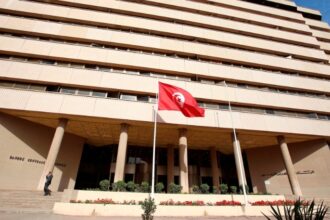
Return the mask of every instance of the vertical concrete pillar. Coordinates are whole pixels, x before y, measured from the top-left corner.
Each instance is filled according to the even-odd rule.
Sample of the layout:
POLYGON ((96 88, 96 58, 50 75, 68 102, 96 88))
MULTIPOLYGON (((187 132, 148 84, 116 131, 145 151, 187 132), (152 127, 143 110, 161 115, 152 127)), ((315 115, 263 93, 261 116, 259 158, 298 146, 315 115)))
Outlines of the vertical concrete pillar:
POLYGON ((120 134, 118 147, 117 154, 116 164, 115 171, 114 182, 124 180, 124 175, 126 159, 127 146, 128 136, 128 129, 129 125, 124 123, 122 124, 121 125, 121 129, 120 134))
POLYGON ((41 190, 44 188, 45 178, 48 173, 53 171, 60 148, 63 138, 68 120, 63 118, 61 118, 55 131, 52 141, 47 157, 43 170, 42 174, 37 187, 37 190, 41 190))
POLYGON ((180 184, 182 187, 182 192, 184 193, 188 193, 189 191, 188 169, 188 153, 187 138, 186 133, 187 135, 187 130, 185 129, 180 129, 179 132, 179 153, 180 177, 180 184))
POLYGON ((297 176, 295 172, 293 164, 291 158, 286 141, 285 140, 284 136, 278 136, 277 138, 280 145, 282 156, 285 166, 288 177, 291 187, 292 193, 297 196, 302 196, 302 192, 299 184, 297 176))
POLYGON ((212 147, 210 148, 210 152, 211 168, 212 172, 213 186, 217 187, 218 188, 220 184, 219 181, 219 171, 217 158, 217 154, 216 147, 212 147))
POLYGON ((238 137, 236 137, 238 139, 235 139, 235 138, 234 134, 232 132, 232 137, 234 152, 235 162, 236 168, 239 184, 241 186, 243 186, 243 181, 246 185, 247 184, 245 174, 244 166, 243 161, 240 144, 238 137))
POLYGON ((167 152, 167 185, 168 187, 170 183, 174 183, 174 149, 173 145, 168 145, 167 152))

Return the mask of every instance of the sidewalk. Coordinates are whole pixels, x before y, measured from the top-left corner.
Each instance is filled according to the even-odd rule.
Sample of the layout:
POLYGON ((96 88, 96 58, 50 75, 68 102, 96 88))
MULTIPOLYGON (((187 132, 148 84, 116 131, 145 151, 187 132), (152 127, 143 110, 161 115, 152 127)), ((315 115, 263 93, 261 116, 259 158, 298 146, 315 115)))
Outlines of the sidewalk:
MULTIPOLYGON (((83 216, 68 216, 52 214, 32 213, 20 213, 4 212, 0 212, 0 219, 3 220, 140 220, 143 218, 137 217, 107 217, 91 216, 87 217, 83 216)), ((247 217, 241 216, 243 217, 154 217, 154 220, 263 220, 266 218, 262 217, 247 217)))

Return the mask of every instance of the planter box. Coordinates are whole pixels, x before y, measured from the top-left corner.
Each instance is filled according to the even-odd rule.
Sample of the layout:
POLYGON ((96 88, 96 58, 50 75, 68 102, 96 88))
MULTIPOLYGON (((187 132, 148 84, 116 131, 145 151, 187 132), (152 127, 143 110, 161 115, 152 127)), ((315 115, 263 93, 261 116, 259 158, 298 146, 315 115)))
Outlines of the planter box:
MULTIPOLYGON (((155 216, 263 216, 261 212, 270 215, 270 206, 246 206, 248 207, 240 206, 162 206, 158 205, 156 211, 155 216)), ((93 204, 71 203, 55 203, 53 210, 54 213, 59 214, 81 216, 90 216, 94 215, 99 216, 133 216, 138 217, 143 213, 142 209, 140 205, 113 205, 93 204)))

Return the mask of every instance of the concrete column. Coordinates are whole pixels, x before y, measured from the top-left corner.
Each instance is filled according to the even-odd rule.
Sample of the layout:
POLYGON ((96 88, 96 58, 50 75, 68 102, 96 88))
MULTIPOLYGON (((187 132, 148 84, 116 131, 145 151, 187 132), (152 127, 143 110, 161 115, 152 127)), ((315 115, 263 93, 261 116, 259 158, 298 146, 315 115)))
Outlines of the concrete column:
POLYGON ((240 187, 242 185, 243 187, 243 180, 246 185, 247 184, 245 174, 244 166, 243 161, 240 144, 238 137, 237 136, 237 140, 235 140, 234 134, 232 134, 232 138, 234 151, 235 162, 237 173, 239 183, 240 187), (243 175, 243 179, 242 178, 242 173, 243 175))
POLYGON ((185 129, 180 129, 179 132, 179 152, 180 178, 180 184, 182 187, 182 192, 184 193, 188 193, 189 191, 188 169, 188 153, 187 138, 186 133, 187 135, 187 130, 185 129))
POLYGON ((170 183, 174 183, 174 149, 173 145, 169 145, 167 149, 167 185, 169 186, 170 183))
POLYGON ((127 146, 128 136, 128 129, 129 125, 124 123, 122 124, 121 125, 121 130, 120 134, 118 147, 117 154, 116 164, 115 171, 114 182, 124 180, 124 175, 126 159, 127 146))
POLYGON ((288 176, 292 191, 293 194, 297 196, 302 196, 302 192, 299 184, 297 176, 295 172, 293 164, 291 158, 286 141, 285 140, 284 136, 278 136, 277 138, 280 145, 282 156, 285 165, 286 171, 288 176))
POLYGON ((219 187, 220 184, 219 179, 219 171, 217 158, 217 154, 216 147, 212 147, 210 148, 210 152, 211 168, 212 172, 213 186, 218 187, 219 187))
POLYGON ((63 118, 61 118, 55 131, 52 141, 43 170, 42 174, 37 187, 37 190, 43 190, 45 182, 45 178, 46 176, 50 171, 53 172, 53 171, 60 148, 63 138, 68 120, 63 118))

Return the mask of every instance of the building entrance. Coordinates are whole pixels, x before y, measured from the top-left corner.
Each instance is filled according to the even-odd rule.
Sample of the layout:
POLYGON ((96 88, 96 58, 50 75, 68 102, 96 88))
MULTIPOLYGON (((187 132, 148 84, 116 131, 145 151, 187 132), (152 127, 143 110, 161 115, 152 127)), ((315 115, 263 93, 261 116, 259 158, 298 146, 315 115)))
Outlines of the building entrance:
POLYGON ((104 179, 109 179, 110 175, 110 166, 112 158, 112 155, 114 155, 114 149, 117 149, 112 146, 107 146, 97 147, 89 145, 84 145, 84 147, 81 159, 79 168, 76 182, 75 189, 91 189, 99 187, 99 182, 104 179))
MULTIPOLYGON (((114 180, 117 151, 117 145, 112 145, 97 147, 85 144, 76 181, 75 189, 89 189, 98 188, 100 180, 108 179, 112 184, 114 180)), ((125 162, 125 171, 124 182, 132 181, 138 184, 145 182, 151 183, 152 161, 152 147, 128 146, 125 162)), ((194 185, 208 184, 212 190, 213 184, 213 180, 210 161, 210 154, 209 150, 188 150, 189 184, 191 188, 194 185)), ((219 182, 232 186, 238 186, 238 179, 237 177, 234 156, 217 152, 217 160, 220 171, 219 182)), ((165 187, 165 192, 168 184, 167 173, 167 148, 158 147, 156 150, 156 168, 155 183, 163 183, 165 187)), ((174 149, 174 183, 179 184, 179 154, 178 149, 174 149)), ((243 156, 246 173, 246 176, 249 187, 251 190, 251 183, 247 165, 244 153, 243 156)))

